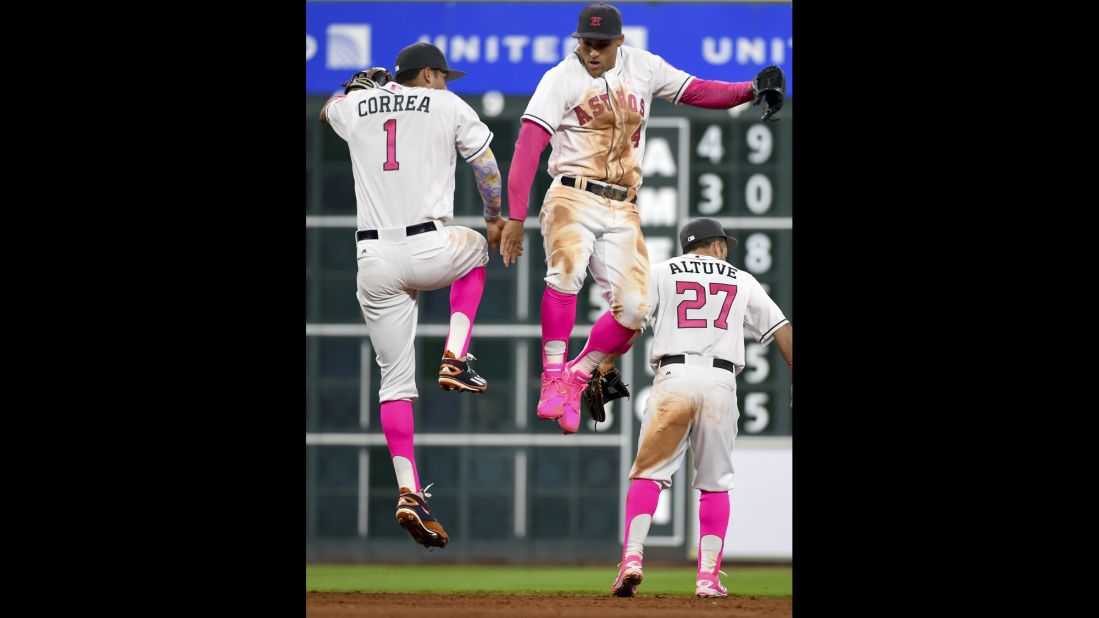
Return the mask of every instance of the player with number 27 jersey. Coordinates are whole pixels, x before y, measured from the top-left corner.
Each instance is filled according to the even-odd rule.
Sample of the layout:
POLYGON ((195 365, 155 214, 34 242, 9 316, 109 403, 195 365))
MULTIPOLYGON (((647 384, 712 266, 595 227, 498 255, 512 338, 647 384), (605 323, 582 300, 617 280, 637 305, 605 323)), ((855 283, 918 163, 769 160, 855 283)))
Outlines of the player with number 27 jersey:
POLYGON ((746 327, 750 336, 767 346, 776 331, 789 322, 753 275, 710 255, 686 254, 653 265, 649 317, 654 333, 649 362, 655 371, 661 357, 685 353, 728 360, 735 365, 737 375, 743 370, 745 363, 744 335, 746 327))

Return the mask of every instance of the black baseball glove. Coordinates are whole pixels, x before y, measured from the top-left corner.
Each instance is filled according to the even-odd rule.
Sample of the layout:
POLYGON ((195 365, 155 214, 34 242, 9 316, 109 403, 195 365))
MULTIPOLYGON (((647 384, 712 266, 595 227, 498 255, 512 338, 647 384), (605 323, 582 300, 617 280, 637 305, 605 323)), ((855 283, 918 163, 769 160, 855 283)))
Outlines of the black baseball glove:
POLYGON ((781 68, 774 66, 768 66, 759 72, 752 82, 752 88, 755 99, 752 105, 758 105, 762 100, 765 104, 765 110, 761 118, 764 122, 778 120, 772 116, 782 108, 785 94, 785 78, 781 68))
POLYGON ((592 419, 598 422, 604 422, 606 418, 604 404, 622 397, 630 398, 630 394, 626 385, 622 382, 620 373, 615 367, 608 372, 602 375, 597 368, 582 395, 582 401, 592 419))
POLYGON ((352 76, 352 78, 341 84, 345 89, 345 94, 356 88, 378 88, 393 80, 393 76, 387 69, 380 67, 374 67, 359 72, 352 76))

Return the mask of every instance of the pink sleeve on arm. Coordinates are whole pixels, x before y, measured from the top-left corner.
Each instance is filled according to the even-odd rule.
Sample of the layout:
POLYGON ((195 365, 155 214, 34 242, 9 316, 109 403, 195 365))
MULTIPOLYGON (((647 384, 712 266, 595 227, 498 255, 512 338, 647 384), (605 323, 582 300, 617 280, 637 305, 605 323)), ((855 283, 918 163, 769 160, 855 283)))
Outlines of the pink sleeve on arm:
POLYGON ((715 80, 704 80, 695 78, 686 88, 680 99, 680 103, 710 109, 728 109, 753 99, 752 82, 726 82, 715 80))
POLYGON ((508 212, 510 220, 523 220, 527 217, 529 195, 541 154, 552 137, 544 128, 529 120, 523 120, 520 132, 515 148, 508 177, 508 212))

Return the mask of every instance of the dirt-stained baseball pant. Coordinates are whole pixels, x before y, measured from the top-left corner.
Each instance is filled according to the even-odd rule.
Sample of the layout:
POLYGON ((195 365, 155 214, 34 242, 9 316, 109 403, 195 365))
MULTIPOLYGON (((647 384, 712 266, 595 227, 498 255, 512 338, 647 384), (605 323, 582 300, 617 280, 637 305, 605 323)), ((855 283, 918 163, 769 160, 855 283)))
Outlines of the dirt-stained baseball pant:
POLYGON ((608 200, 586 191, 562 185, 558 176, 552 183, 539 214, 547 262, 546 284, 559 292, 575 295, 582 289, 590 259, 598 263, 592 273, 599 276, 597 283, 610 291, 610 309, 616 321, 627 328, 640 329, 648 309, 649 257, 640 228, 640 219, 637 204, 627 201, 608 200))
POLYGON ((458 226, 445 226, 436 221, 436 231, 407 236, 404 227, 379 230, 379 238, 357 241, 357 295, 381 372, 380 402, 419 398, 415 383, 414 340, 418 317, 417 302, 418 291, 435 290, 446 286, 488 261, 487 241, 483 235, 469 228, 458 226))
POLYGON ((642 421, 637 455, 629 479, 651 479, 670 488, 672 477, 682 464, 689 442, 692 448, 695 475, 693 487, 702 491, 721 492, 733 490, 733 472, 732 453, 737 431, 739 412, 737 408, 735 374, 724 369, 708 366, 687 354, 686 363, 666 365, 659 368, 646 404, 642 421))

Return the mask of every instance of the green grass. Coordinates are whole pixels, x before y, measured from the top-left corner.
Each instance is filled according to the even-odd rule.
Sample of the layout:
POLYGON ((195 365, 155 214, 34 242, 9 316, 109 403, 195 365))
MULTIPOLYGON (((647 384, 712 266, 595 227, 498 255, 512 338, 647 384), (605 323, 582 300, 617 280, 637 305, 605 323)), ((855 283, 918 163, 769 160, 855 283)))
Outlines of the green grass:
MULTIPOLYGON (((427 592, 483 594, 608 594, 617 572, 615 567, 579 567, 447 565, 306 565, 306 591, 341 591, 419 593, 427 592)), ((789 567, 740 567, 728 565, 722 569, 729 575, 721 578, 731 594, 746 596, 792 596, 792 573, 789 567)), ((645 594, 690 595, 694 593, 694 568, 652 566, 646 568, 644 580, 638 591, 645 594)))

